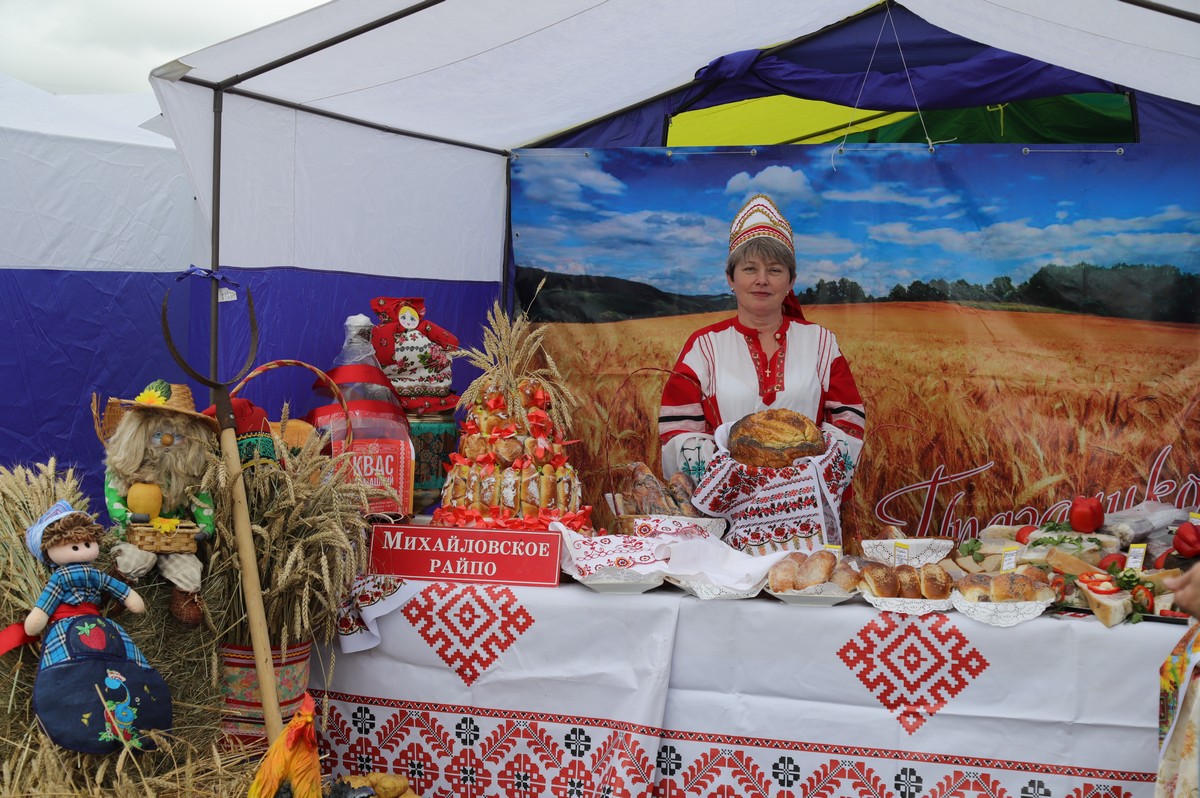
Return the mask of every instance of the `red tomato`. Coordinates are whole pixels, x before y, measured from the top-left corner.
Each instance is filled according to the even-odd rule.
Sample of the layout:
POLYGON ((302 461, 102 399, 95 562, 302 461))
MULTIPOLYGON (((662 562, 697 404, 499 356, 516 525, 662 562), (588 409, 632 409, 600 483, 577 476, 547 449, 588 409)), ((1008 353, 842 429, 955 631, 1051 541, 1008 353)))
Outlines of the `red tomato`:
POLYGON ((1096 532, 1103 524, 1105 514, 1099 498, 1079 496, 1074 499, 1068 512, 1068 521, 1072 529, 1077 532, 1086 533, 1096 532))
POLYGON ((1017 542, 1023 545, 1028 545, 1032 535, 1038 531, 1040 527, 1031 525, 1027 525, 1018 530, 1015 537, 1017 542))
POLYGON ((1107 571, 1112 571, 1111 567, 1114 563, 1119 571, 1125 569, 1127 558, 1125 554, 1119 552, 1115 552, 1104 556, 1099 562, 1098 567, 1107 571))

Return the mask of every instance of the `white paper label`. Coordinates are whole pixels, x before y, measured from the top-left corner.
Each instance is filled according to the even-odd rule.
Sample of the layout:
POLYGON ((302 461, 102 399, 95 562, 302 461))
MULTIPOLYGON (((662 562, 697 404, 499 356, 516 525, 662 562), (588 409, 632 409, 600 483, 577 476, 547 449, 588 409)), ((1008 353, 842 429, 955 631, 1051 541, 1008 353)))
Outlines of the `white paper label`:
POLYGON ((1131 544, 1127 558, 1126 567, 1137 571, 1141 571, 1144 565, 1147 548, 1147 544, 1131 544))
POLYGON ((893 561, 895 566, 904 565, 909 562, 909 546, 905 543, 896 543, 893 550, 894 552, 893 561))
POLYGON ((1002 566, 1001 571, 1006 572, 1014 570, 1017 564, 1017 557, 1020 547, 1016 545, 1005 545, 1002 550, 1002 566))
POLYGON ((837 544, 825 544, 824 548, 833 554, 840 561, 842 554, 842 546, 837 544))
POLYGON ((227 302, 234 301, 237 299, 237 295, 235 291, 229 288, 223 286, 218 289, 218 302, 222 303, 227 302))

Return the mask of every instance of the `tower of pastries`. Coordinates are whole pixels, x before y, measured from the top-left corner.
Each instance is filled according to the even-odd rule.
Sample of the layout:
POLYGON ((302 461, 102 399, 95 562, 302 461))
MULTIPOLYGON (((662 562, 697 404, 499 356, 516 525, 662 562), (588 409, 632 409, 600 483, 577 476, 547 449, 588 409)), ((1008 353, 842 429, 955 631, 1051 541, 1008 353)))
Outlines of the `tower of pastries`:
POLYGON ((566 434, 570 424, 570 410, 576 403, 551 358, 540 346, 546 328, 534 328, 523 313, 511 320, 497 302, 489 313, 482 349, 465 349, 466 359, 483 372, 463 393, 459 404, 466 407, 457 452, 450 456, 451 462, 442 491, 442 506, 432 515, 434 525, 542 529, 556 519, 575 529, 590 528, 590 507, 582 504, 579 477, 568 459, 566 434))

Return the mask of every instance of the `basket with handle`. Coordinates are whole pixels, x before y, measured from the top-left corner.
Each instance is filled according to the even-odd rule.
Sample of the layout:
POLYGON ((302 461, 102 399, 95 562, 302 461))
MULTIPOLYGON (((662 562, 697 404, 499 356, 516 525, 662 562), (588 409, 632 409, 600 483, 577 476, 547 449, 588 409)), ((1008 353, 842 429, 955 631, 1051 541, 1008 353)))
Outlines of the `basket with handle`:
POLYGON ((251 371, 230 390, 230 397, 235 396, 249 381, 258 376, 273 370, 285 367, 298 367, 303 368, 313 373, 321 384, 328 389, 335 400, 342 410, 345 417, 346 430, 345 435, 345 445, 348 449, 353 440, 353 434, 350 410, 343 393, 338 385, 322 370, 310 364, 295 359, 278 359, 262 364, 251 371))

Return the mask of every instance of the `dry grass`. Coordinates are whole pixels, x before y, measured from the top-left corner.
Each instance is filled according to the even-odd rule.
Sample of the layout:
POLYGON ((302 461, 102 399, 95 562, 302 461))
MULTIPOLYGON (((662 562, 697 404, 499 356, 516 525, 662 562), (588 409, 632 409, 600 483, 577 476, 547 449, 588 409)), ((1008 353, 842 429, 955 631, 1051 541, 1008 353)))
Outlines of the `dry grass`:
MULTIPOLYGON (((1077 493, 1114 492, 1145 484, 1154 458, 1165 445, 1175 445, 1162 477, 1176 480, 1199 472, 1200 337, 1195 327, 1069 315, 971 309, 941 302, 806 307, 808 318, 833 330, 853 369, 868 408, 868 435, 851 505, 844 509, 849 534, 875 525, 875 503, 894 490, 926 480, 940 465, 948 475, 992 463, 986 471, 938 492, 930 517, 987 521, 994 514, 1028 506, 1046 508, 1077 493)), ((597 507, 597 524, 607 523, 600 499, 605 466, 640 460, 659 466, 656 416, 662 384, 688 334, 727 315, 719 313, 592 325, 550 324, 544 342, 581 400, 573 436, 584 440, 569 453, 584 479, 587 501, 597 507)), ((916 491, 894 499, 888 510, 915 528, 927 492, 916 491)))
MULTIPOLYGON (((158 582, 137 586, 149 609, 142 615, 123 614, 119 620, 173 690, 174 732, 160 738, 160 750, 137 754, 127 751, 115 756, 81 755, 58 748, 43 735, 31 710, 32 688, 39 652, 28 646, 5 656, 0 662, 8 686, 4 714, 0 726, 0 792, 6 796, 87 796, 200 798, 204 796, 245 794, 257 762, 244 751, 220 748, 222 737, 215 639, 204 629, 184 630, 165 612, 171 586, 158 582)), ((57 499, 68 499, 77 509, 88 510, 73 471, 60 472, 52 461, 32 468, 0 469, 0 555, 7 578, 0 596, 0 623, 21 622, 35 602, 49 574, 24 545, 24 530, 57 499)))

